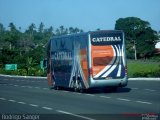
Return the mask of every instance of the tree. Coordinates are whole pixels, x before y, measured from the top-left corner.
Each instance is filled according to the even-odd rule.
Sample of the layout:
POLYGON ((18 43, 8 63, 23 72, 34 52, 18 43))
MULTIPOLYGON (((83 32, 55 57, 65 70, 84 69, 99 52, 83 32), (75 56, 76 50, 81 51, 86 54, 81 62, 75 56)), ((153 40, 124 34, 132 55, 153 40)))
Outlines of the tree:
POLYGON ((69 27, 68 32, 70 34, 78 33, 82 33, 83 31, 83 30, 76 27, 77 28, 69 27))
POLYGON ((15 24, 11 22, 9 25, 11 33, 12 32, 16 32, 17 30, 15 25, 13 25, 15 24))
POLYGON ((35 28, 36 30, 36 27, 34 23, 33 23, 28 27, 28 31, 27 29, 25 33, 29 35, 29 39, 32 40, 34 39, 34 33, 36 32, 35 28))
POLYGON ((158 36, 159 41, 160 39, 160 31, 159 29, 158 36))
POLYGON ((73 27, 69 27, 69 34, 75 33, 74 32, 74 28, 73 27))
POLYGON ((121 18, 116 21, 115 28, 117 30, 123 30, 125 34, 125 40, 126 38, 127 47, 126 45, 128 55, 135 51, 138 58, 143 58, 147 55, 152 53, 154 49, 154 40, 157 39, 157 36, 155 31, 150 27, 150 23, 147 21, 141 20, 140 18, 134 17, 129 17, 125 18, 121 18))
POLYGON ((16 41, 20 39, 20 31, 18 31, 15 25, 13 25, 15 24, 11 22, 9 25, 10 31, 6 31, 6 36, 5 34, 6 39, 5 40, 9 42, 10 42, 9 49, 10 47, 10 51, 13 47, 14 49, 16 45, 16 41))
MULTIPOLYGON (((25 66, 27 73, 27 75, 29 75, 29 71, 32 71, 30 70, 34 68, 32 67, 36 64, 33 58, 31 57, 27 57, 26 62, 26 66, 25 66)), ((33 72, 32 74, 34 74, 33 72)))
POLYGON ((69 27, 72 29, 65 28, 64 26, 60 26, 55 33, 52 26, 48 27, 50 28, 45 28, 45 26, 42 21, 39 25, 38 30, 36 30, 36 27, 34 23, 30 24, 26 30, 25 32, 21 32, 21 27, 16 27, 12 21, 9 25, 10 30, 6 30, 3 26, 4 25, 0 23, 0 65, 8 64, 10 63, 14 63, 18 64, 18 69, 26 69, 27 73, 30 72, 31 69, 38 66, 40 61, 46 56, 46 47, 49 40, 52 36, 57 35, 62 35, 70 33, 81 32, 83 32, 83 30, 77 28, 69 27))
POLYGON ((5 37, 4 39, 5 32, 5 29, 3 25, 3 24, 0 23, 0 51, 3 47, 5 37))
POLYGON ((51 37, 55 35, 53 32, 53 27, 51 25, 49 28, 44 30, 44 36, 43 40, 44 46, 46 44, 51 37))
POLYGON ((97 28, 96 31, 100 31, 100 28, 97 28))
POLYGON ((60 26, 59 30, 61 35, 65 34, 65 30, 64 26, 60 26))
POLYGON ((39 31, 41 34, 44 30, 44 24, 41 22, 39 26, 39 31))
POLYGON ((81 30, 76 27, 74 30, 75 33, 79 33, 80 31, 81 30))
POLYGON ((68 29, 66 27, 65 29, 63 25, 61 26, 60 27, 56 29, 56 35, 63 35, 68 34, 68 29))
POLYGON ((2 26, 4 25, 0 23, 0 33, 4 32, 5 30, 4 26, 2 26))

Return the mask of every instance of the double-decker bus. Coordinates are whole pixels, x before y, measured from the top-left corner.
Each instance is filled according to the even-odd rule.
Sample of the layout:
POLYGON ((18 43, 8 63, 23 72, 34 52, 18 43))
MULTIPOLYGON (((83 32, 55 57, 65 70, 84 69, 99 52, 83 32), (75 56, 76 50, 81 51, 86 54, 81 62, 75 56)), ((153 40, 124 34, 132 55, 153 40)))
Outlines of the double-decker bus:
POLYGON ((81 91, 85 89, 101 87, 114 87, 114 88, 126 86, 128 82, 127 77, 127 69, 125 51, 125 46, 124 35, 123 31, 117 30, 101 30, 99 31, 95 31, 83 33, 74 34, 70 35, 55 36, 48 42, 47 53, 47 71, 48 85, 56 89, 60 87, 70 88, 74 88, 75 91, 81 91))

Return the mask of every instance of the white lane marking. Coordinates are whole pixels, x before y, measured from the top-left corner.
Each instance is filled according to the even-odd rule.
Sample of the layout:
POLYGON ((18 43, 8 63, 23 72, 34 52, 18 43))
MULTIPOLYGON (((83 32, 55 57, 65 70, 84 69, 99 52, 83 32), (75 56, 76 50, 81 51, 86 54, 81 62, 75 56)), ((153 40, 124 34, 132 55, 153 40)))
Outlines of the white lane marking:
POLYGON ((40 89, 40 87, 39 87, 35 87, 33 88, 40 89))
POLYGON ((0 98, 0 100, 7 100, 4 98, 0 98))
POLYGON ((103 98, 108 98, 108 99, 112 97, 104 96, 99 96, 103 98))
POLYGON ((34 88, 32 86, 28 86, 28 88, 34 88))
POLYGON ((136 90, 140 88, 132 88, 130 89, 135 89, 136 90))
POLYGON ((29 105, 34 107, 38 107, 38 105, 34 104, 29 104, 29 105))
POLYGON ((53 110, 53 108, 45 107, 41 107, 44 109, 49 110, 53 110))
POLYGON ((60 110, 55 110, 60 113, 69 115, 74 116, 80 118, 82 118, 88 120, 95 120, 95 119, 83 116, 75 114, 68 112, 60 110))
POLYGON ((62 92, 68 93, 70 91, 64 91, 62 92))
POLYGON ((44 90, 48 90, 48 88, 43 88, 44 90))
POLYGON ((152 104, 153 103, 142 101, 135 101, 138 103, 148 104, 152 104))
POLYGON ((96 96, 91 94, 86 94, 84 95, 91 96, 96 96))
POLYGON ((17 101, 10 99, 12 100, 7 100, 10 102, 15 102, 17 101))
POLYGON ((119 100, 124 101, 128 101, 128 102, 132 100, 121 98, 116 98, 119 100))
POLYGON ((18 102, 16 103, 23 104, 27 104, 24 102, 18 102))
POLYGON ((144 89, 144 90, 153 92, 157 90, 149 89, 144 89))
MULTIPOLYGON (((153 92, 157 90, 149 89, 142 89, 144 90, 153 92)), ((138 90, 140 88, 132 88, 130 89, 138 90)))
POLYGON ((79 95, 83 93, 80 93, 76 92, 76 94, 80 94, 79 95))
MULTIPOLYGON (((26 88, 24 87, 33 88, 40 89, 40 87, 36 87, 28 86, 21 86, 19 87, 26 88)), ((0 84, 1 85, 8 85, 18 87, 20 85, 8 84, 0 84)), ((48 88, 47 88, 43 88, 41 89, 48 90, 48 88)), ((65 91, 63 92, 67 92, 69 91, 65 91)))

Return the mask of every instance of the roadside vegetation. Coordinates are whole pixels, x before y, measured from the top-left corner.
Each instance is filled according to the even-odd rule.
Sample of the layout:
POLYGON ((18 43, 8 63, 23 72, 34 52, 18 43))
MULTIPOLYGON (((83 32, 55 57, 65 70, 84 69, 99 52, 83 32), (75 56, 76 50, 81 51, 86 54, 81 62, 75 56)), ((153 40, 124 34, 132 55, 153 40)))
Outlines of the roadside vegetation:
POLYGON ((0 74, 12 75, 27 76, 41 76, 46 77, 46 70, 43 71, 43 70, 38 67, 40 66, 35 66, 37 67, 34 67, 30 69, 29 70, 28 74, 26 69, 21 69, 17 68, 19 69, 12 71, 14 70, 7 71, 3 68, 0 69, 0 74))
MULTIPOLYGON (((64 35, 69 34, 80 33, 84 31, 76 27, 72 27, 66 28, 63 25, 58 28, 54 29, 53 25, 47 28, 42 21, 37 28, 33 22, 25 31, 20 27, 15 25, 12 21, 6 29, 0 22, 0 74, 24 75, 35 76, 46 76, 46 71, 40 67, 40 62, 46 58, 46 49, 48 40, 54 36, 64 35), (17 64, 17 70, 14 71, 10 70, 5 70, 5 64, 17 64)), ((128 71, 129 77, 160 77, 160 54, 155 53, 155 40, 160 39, 159 33, 155 31, 150 27, 150 23, 139 18, 135 17, 129 17, 125 18, 120 18, 116 21, 115 26, 115 30, 123 30, 125 34, 126 46, 127 59, 129 59, 128 64, 128 71)), ((100 30, 99 28, 96 30, 100 30)))
POLYGON ((160 77, 160 62, 156 62, 151 60, 137 60, 139 61, 132 60, 128 60, 128 76, 129 78, 134 77, 160 77))

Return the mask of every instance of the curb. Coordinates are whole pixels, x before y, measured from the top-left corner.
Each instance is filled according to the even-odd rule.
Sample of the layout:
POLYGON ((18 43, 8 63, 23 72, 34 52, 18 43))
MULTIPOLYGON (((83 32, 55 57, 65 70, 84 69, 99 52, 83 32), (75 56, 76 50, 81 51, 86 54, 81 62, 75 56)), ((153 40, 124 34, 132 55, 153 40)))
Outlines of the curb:
POLYGON ((0 74, 0 76, 4 77, 8 77, 19 78, 27 78, 40 79, 46 79, 48 77, 44 77, 34 76, 24 76, 12 75, 6 75, 0 74))
POLYGON ((139 81, 137 80, 142 81, 160 81, 160 78, 128 78, 129 81, 139 81))
MULTIPOLYGON (((4 77, 8 77, 19 78, 27 78, 40 79, 47 79, 47 77, 31 76, 24 76, 10 75, 6 75, 0 74, 0 76, 4 77)), ((160 78, 128 78, 128 81, 160 81, 160 78)))

